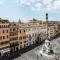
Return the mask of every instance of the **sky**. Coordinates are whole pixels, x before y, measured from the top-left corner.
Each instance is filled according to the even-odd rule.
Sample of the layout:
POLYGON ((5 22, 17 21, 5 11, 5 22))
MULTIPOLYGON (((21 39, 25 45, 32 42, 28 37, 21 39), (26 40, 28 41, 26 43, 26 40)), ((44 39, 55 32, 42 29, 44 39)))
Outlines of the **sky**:
POLYGON ((57 20, 60 21, 60 0, 0 0, 0 18, 7 19, 10 21, 19 21, 17 20, 21 19, 21 21, 25 22, 34 18, 37 19, 41 20, 45 20, 45 15, 47 11, 49 15, 49 20, 54 20, 52 21, 56 20, 55 21, 57 20))

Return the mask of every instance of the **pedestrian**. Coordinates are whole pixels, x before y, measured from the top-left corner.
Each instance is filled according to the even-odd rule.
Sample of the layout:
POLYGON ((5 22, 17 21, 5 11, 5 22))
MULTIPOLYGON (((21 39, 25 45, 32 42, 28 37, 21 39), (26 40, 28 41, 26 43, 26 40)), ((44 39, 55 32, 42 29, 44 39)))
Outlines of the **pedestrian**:
POLYGON ((37 56, 37 60, 39 58, 38 54, 37 56))
POLYGON ((42 58, 42 54, 40 54, 41 56, 42 58))
POLYGON ((39 47, 36 48, 39 49, 39 47))

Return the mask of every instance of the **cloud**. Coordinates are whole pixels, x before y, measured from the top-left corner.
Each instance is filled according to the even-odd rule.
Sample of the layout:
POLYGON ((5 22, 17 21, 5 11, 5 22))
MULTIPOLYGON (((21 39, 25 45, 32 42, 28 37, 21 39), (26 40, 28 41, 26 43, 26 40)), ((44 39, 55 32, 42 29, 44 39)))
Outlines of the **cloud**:
POLYGON ((16 0, 16 3, 19 3, 19 0, 16 0))
POLYGON ((26 5, 30 7, 31 7, 32 10, 37 11, 44 10, 42 9, 46 8, 48 12, 49 11, 55 10, 60 8, 60 0, 16 0, 16 2, 17 4, 26 5))
POLYGON ((53 5, 53 8, 56 9, 60 8, 60 0, 56 0, 53 5))
POLYGON ((36 11, 40 11, 42 8, 42 4, 40 3, 36 3, 35 5, 31 7, 32 9, 32 10, 36 11))
POLYGON ((31 3, 31 1, 29 0, 20 0, 20 3, 26 5, 30 5, 31 3))
POLYGON ((50 11, 60 9, 60 0, 55 0, 51 5, 50 3, 47 7, 47 10, 50 11))
POLYGON ((3 5, 4 2, 2 1, 0 1, 0 5, 3 5))
POLYGON ((43 0, 43 4, 46 5, 50 4, 52 1, 53 0, 43 0))
POLYGON ((18 4, 27 5, 31 5, 32 2, 35 2, 35 0, 16 0, 17 5, 18 4))

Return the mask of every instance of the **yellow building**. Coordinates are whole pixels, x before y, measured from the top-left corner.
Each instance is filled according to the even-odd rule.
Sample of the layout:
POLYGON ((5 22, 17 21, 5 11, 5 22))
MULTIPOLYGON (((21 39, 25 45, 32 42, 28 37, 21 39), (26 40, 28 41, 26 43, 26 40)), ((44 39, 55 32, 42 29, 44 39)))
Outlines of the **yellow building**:
POLYGON ((10 22, 10 52, 16 52, 18 49, 18 44, 19 46, 18 39, 18 27, 16 23, 12 22, 11 24, 10 22))
POLYGON ((25 24, 19 24, 18 35, 19 45, 19 49, 27 47, 26 46, 26 33, 25 24))
POLYGON ((10 32, 9 27, 9 22, 10 21, 6 20, 0 18, 0 53, 1 55, 5 55, 9 53, 10 51, 9 45, 10 47, 9 42, 9 30, 10 32))
POLYGON ((60 24, 59 22, 58 26, 59 34, 60 32, 60 24))
POLYGON ((49 25, 48 26, 48 37, 50 38, 54 37, 59 33, 58 24, 51 24, 49 25))

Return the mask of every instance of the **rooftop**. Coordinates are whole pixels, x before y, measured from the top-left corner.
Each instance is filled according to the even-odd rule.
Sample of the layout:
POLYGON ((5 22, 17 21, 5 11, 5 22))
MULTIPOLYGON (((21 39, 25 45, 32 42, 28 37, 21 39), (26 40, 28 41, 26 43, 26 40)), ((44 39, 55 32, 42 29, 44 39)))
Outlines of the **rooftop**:
POLYGON ((0 23, 8 23, 10 22, 6 19, 4 19, 0 18, 0 23))

